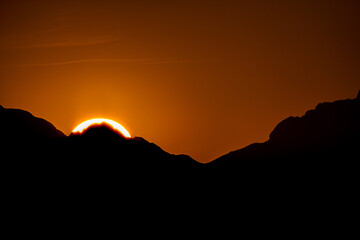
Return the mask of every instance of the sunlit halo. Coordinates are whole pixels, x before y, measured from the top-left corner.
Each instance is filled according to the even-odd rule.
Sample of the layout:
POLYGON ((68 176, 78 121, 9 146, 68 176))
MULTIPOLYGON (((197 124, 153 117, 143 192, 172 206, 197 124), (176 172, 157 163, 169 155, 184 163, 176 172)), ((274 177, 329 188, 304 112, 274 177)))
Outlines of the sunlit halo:
POLYGON ((114 121, 109 119, 99 118, 94 118, 96 119, 91 119, 81 123, 71 132, 75 133, 77 132, 81 133, 91 125, 93 124, 97 124, 106 123, 110 125, 115 129, 121 132, 125 137, 130 138, 131 138, 130 134, 129 133, 123 126, 118 123, 114 121))

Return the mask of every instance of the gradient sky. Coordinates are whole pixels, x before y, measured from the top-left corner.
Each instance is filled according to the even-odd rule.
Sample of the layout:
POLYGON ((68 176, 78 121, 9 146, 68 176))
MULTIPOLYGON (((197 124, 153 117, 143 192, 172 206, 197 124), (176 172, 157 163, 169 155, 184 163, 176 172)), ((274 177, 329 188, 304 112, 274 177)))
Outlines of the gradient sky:
POLYGON ((278 122, 291 115, 298 116, 315 107, 317 103, 355 97, 360 88, 360 1, 315 1, 258 1, 254 0, 244 1, 155 1, 120 1, 98 0, 71 1, 1 0, 0 5, 0 104, 9 108, 21 108, 49 121, 66 134, 83 121, 93 118, 109 118, 120 123, 134 136, 140 136, 158 145, 166 151, 176 154, 184 153, 203 163, 252 143, 266 141, 271 131, 278 122))

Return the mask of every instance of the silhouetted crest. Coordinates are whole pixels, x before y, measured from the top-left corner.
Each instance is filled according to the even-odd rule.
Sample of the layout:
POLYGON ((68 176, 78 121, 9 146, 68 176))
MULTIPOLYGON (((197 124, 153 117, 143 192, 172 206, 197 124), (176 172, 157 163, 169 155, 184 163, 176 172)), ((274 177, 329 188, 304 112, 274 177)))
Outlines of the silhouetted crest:
MULTIPOLYGON (((337 157, 340 159, 346 159, 351 152, 356 152, 360 145, 359 141, 360 137, 360 91, 356 99, 339 100, 334 102, 327 102, 318 104, 315 109, 307 111, 305 115, 301 117, 289 117, 278 124, 271 133, 268 141, 262 143, 252 144, 247 147, 231 152, 217 159, 208 165, 216 165, 224 163, 228 160, 232 162, 240 162, 251 159, 264 160, 272 159, 270 160, 288 159, 292 161, 295 159, 311 160, 316 156, 320 159, 333 159, 337 157)), ((233 166, 230 163, 229 167, 233 166)))
POLYGON ((357 99, 360 99, 360 89, 357 96, 357 99))
POLYGON ((81 133, 71 133, 70 135, 71 137, 75 136, 79 136, 93 138, 97 138, 102 140, 107 139, 111 140, 112 139, 119 139, 117 140, 123 139, 123 140, 127 139, 121 132, 113 128, 110 124, 104 122, 97 124, 93 124, 86 129, 81 133))
POLYGON ((360 117, 360 110, 358 101, 352 100, 342 100, 329 103, 324 103, 318 104, 314 110, 307 111, 304 117, 290 117, 279 123, 275 128, 270 135, 270 142, 279 143, 283 145, 296 144, 308 145, 317 144, 325 144, 331 142, 338 141, 342 139, 346 139, 349 135, 353 135, 357 131, 359 131, 360 117))
POLYGON ((15 141, 32 140, 46 140, 53 139, 62 138, 66 137, 64 133, 55 128, 51 123, 43 119, 35 117, 30 113, 26 111, 18 109, 8 109, 0 106, 0 135, 2 139, 15 140, 15 141))
POLYGON ((140 137, 126 138, 120 131, 113 128, 110 124, 106 123, 94 124, 90 126, 81 133, 72 133, 68 137, 58 130, 50 123, 43 119, 35 117, 29 112, 18 109, 7 109, 0 106, 0 148, 3 152, 3 161, 8 155, 9 163, 14 164, 21 162, 24 166, 24 171, 21 176, 25 178, 35 173, 41 175, 46 172, 60 174, 77 169, 76 178, 79 176, 85 177, 83 170, 85 167, 91 172, 95 173, 99 176, 105 177, 112 173, 112 176, 118 176, 118 171, 127 171, 122 173, 123 176, 136 175, 148 176, 163 173, 168 173, 170 174, 198 167, 202 165, 186 155, 176 155, 168 153, 155 144, 151 143, 140 137))

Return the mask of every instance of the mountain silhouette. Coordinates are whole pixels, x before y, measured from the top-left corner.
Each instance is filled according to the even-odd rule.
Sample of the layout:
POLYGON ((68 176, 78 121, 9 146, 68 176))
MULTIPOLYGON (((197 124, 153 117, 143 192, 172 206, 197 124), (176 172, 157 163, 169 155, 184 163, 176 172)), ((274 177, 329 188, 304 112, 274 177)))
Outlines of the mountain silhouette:
MULTIPOLYGON (((261 216, 267 216, 266 221, 275 222, 278 217, 296 220, 297 224, 305 222, 318 226, 318 218, 311 219, 314 213, 322 217, 323 223, 328 224, 335 218, 348 219, 340 213, 353 211, 358 202, 357 192, 360 130, 360 92, 357 98, 319 104, 315 109, 308 111, 303 117, 289 117, 278 124, 271 133, 268 142, 256 143, 229 153, 207 164, 200 164, 188 156, 169 154, 156 145, 140 137, 126 138, 104 123, 92 126, 81 134, 75 133, 66 136, 45 120, 38 118, 23 110, 0 108, 1 167, 5 181, 5 188, 3 192, 12 215, 15 209, 32 217, 51 212, 58 222, 67 222, 74 212, 86 217, 101 215, 93 209, 99 209, 110 214, 120 209, 120 215, 135 218, 147 214, 155 219, 160 212, 180 216, 185 213, 187 217, 195 212, 211 218, 223 213, 237 213, 232 216, 245 216, 245 221, 252 221, 261 216)), ((287 228, 291 229, 294 221, 289 221, 287 228)))
POLYGON ((159 179, 170 178, 180 182, 188 176, 184 172, 190 173, 195 169, 199 168, 203 165, 186 155, 176 155, 167 153, 155 144, 151 143, 140 137, 126 138, 119 132, 106 124, 99 124, 91 126, 81 134, 73 133, 67 136, 45 120, 34 116, 28 112, 16 109, 8 109, 1 107, 0 124, 0 129, 2 163, 10 176, 18 181, 34 181, 45 189, 60 184, 65 185, 70 189, 74 188, 74 183, 78 183, 86 179, 90 183, 98 184, 106 182, 106 188, 113 187, 121 181, 128 182, 128 186, 138 186, 167 184, 167 182, 159 179))
POLYGON ((118 167, 127 169, 128 170, 162 172, 168 171, 175 172, 182 170, 196 168, 202 165, 186 155, 175 155, 167 153, 154 143, 150 143, 141 137, 127 138, 118 131, 113 129, 110 125, 104 123, 93 125, 86 129, 81 134, 75 133, 70 134, 68 141, 68 146, 73 157, 77 154, 76 159, 85 159, 97 161, 100 159, 112 159, 118 162, 118 167), (88 149, 88 151, 84 151, 84 149, 88 149))
POLYGON ((308 111, 301 117, 290 117, 280 122, 271 133, 268 141, 261 143, 255 143, 241 149, 229 153, 207 164, 201 164, 186 155, 174 155, 166 152, 156 145, 140 137, 126 138, 119 132, 114 130, 111 126, 104 123, 91 126, 82 133, 72 133, 68 136, 58 130, 50 123, 43 119, 35 117, 27 111, 16 109, 6 109, 0 105, 0 126, 1 138, 4 148, 12 152, 21 159, 28 159, 33 157, 45 161, 49 164, 53 161, 71 162, 72 165, 94 162, 95 163, 110 161, 114 168, 126 168, 132 171, 144 170, 146 172, 164 172, 168 170, 180 172, 187 169, 215 169, 223 171, 233 171, 247 175, 254 171, 262 171, 267 175, 270 171, 278 173, 289 167, 298 172, 305 169, 315 169, 308 166, 318 167, 334 165, 351 159, 354 154, 358 154, 360 130, 360 90, 356 98, 318 104, 315 109, 308 111), (246 173, 247 169, 252 171, 246 173))
POLYGON ((350 219, 348 214, 357 209, 359 198, 356 192, 359 180, 360 124, 360 92, 356 99, 349 99, 319 104, 315 109, 308 111, 301 117, 290 117, 282 121, 274 128, 266 142, 260 143, 254 143, 244 148, 226 154, 204 165, 207 182, 212 191, 227 201, 219 201, 229 207, 231 212, 241 206, 241 209, 252 209, 244 212, 246 216, 253 216, 252 210, 263 216, 270 216, 269 222, 278 222, 278 218, 290 220, 290 222, 283 223, 291 229, 295 225, 301 226, 305 222, 317 226, 335 226, 350 225, 349 221, 340 222, 336 219, 350 219), (235 199, 234 203, 228 199, 235 199))
POLYGON ((149 220, 156 219, 160 212, 166 213, 174 195, 179 194, 178 199, 186 193, 190 195, 188 189, 193 185, 189 179, 195 169, 202 165, 186 155, 174 155, 168 153, 155 144, 151 143, 140 137, 126 138, 107 124, 92 125, 81 134, 74 133, 67 136, 62 133, 47 121, 36 117, 25 111, 16 109, 8 109, 1 107, 0 111, 0 168, 2 173, 3 185, 2 189, 5 218, 15 220, 19 215, 29 228, 36 224, 39 219, 46 221, 40 225, 50 228, 55 225, 60 226, 65 222, 75 226, 92 224, 97 218, 102 224, 106 221, 115 223, 120 219, 127 221, 136 222, 141 218, 148 216, 149 220))
POLYGON ((254 177, 262 181, 265 179, 269 180, 277 178, 279 183, 283 184, 287 182, 292 184, 296 181, 309 184, 320 179, 337 180, 341 179, 345 181, 347 179, 347 186, 351 186, 356 175, 355 171, 358 169, 358 159, 360 148, 360 91, 356 99, 349 99, 323 103, 318 104, 315 109, 307 111, 305 115, 301 117, 290 117, 280 122, 274 129, 269 136, 269 140, 263 143, 255 143, 241 149, 231 152, 216 159, 205 166, 211 169, 215 169, 225 176, 230 175, 242 178, 254 177))
POLYGON ((77 137, 77 136, 94 138, 109 139, 124 139, 125 141, 126 137, 119 131, 114 129, 110 124, 103 122, 104 123, 94 124, 83 130, 83 132, 72 132, 69 137, 77 137))
POLYGON ((50 123, 43 119, 35 117, 30 113, 26 111, 18 109, 7 109, 0 105, 0 115, 1 141, 24 141, 45 140, 49 140, 59 138, 63 138, 67 136, 57 129, 50 123))

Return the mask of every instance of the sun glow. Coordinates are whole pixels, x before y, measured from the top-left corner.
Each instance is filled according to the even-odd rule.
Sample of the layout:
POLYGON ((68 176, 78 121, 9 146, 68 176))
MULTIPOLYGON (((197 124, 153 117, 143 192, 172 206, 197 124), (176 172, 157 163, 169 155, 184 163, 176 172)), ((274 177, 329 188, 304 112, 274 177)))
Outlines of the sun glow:
POLYGON ((81 133, 90 126, 94 124, 97 124, 106 123, 110 125, 115 129, 121 132, 125 137, 130 138, 131 138, 131 136, 127 130, 121 125, 113 120, 101 118, 94 118, 96 119, 91 119, 84 122, 78 125, 72 132, 75 133, 81 133))

